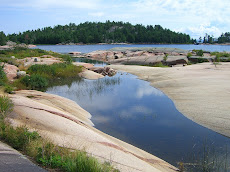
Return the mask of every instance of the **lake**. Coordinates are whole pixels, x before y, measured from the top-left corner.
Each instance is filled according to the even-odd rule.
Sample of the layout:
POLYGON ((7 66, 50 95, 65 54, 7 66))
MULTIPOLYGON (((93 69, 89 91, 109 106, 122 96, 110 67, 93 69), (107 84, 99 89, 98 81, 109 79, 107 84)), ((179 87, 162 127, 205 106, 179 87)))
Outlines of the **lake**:
MULTIPOLYGON (((68 98, 78 103, 83 108, 92 114, 92 121, 97 129, 142 149, 165 160, 170 163, 176 166, 178 162, 192 163, 195 162, 200 164, 204 162, 208 163, 213 158, 218 159, 218 162, 225 162, 226 146, 230 146, 230 139, 197 124, 183 116, 175 107, 174 103, 163 93, 159 90, 153 87, 147 82, 139 79, 134 75, 127 73, 120 72, 112 77, 107 77, 97 80, 93 80, 81 79, 68 84, 62 83, 62 86, 56 86, 48 88, 47 93, 54 94, 68 98), (205 160, 205 155, 207 158, 209 161, 205 160)), ((203 171, 196 166, 195 169, 189 166, 192 171, 203 171)))
POLYGON ((98 50, 105 50, 117 47, 157 47, 174 48, 178 48, 187 50, 200 49, 213 52, 214 51, 221 51, 219 52, 225 51, 229 51, 230 53, 230 45, 203 45, 183 44, 159 44, 161 45, 155 44, 143 44, 117 45, 105 44, 107 45, 39 45, 36 47, 34 48, 37 48, 50 51, 50 50, 56 52, 62 53, 77 52, 87 53, 98 50))

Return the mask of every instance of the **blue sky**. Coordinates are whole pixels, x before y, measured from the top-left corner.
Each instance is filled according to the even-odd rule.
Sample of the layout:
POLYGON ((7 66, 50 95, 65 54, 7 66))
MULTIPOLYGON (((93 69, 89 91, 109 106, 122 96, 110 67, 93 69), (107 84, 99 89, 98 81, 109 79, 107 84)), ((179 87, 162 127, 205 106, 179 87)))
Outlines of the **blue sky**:
POLYGON ((16 33, 48 26, 62 25, 72 23, 78 24, 87 21, 105 22, 106 20, 115 21, 120 21, 129 22, 133 24, 153 25, 158 24, 165 28, 168 28, 174 31, 183 32, 189 34, 194 38, 198 38, 199 36, 203 36, 207 33, 216 37, 220 36, 221 33, 226 32, 230 32, 230 4, 229 0, 0 0, 0 31, 4 31, 6 33, 16 33))

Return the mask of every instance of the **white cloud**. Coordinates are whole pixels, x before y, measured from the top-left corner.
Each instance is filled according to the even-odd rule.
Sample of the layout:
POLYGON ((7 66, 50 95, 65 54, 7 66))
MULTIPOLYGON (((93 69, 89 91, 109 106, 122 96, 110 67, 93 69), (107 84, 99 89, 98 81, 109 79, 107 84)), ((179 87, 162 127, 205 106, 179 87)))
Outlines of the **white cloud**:
POLYGON ((124 110, 119 113, 118 113, 120 118, 125 119, 133 119, 137 118, 137 117, 140 113, 142 116, 149 115, 153 114, 152 110, 143 106, 132 106, 134 107, 130 107, 129 109, 124 110))
POLYGON ((155 88, 150 86, 149 83, 145 82, 147 83, 143 83, 142 86, 141 84, 137 90, 136 95, 136 97, 140 99, 141 98, 144 96, 148 96, 152 95, 157 96, 163 96, 163 93, 155 88))
POLYGON ((89 13, 88 15, 95 17, 100 17, 104 16, 104 13, 102 12, 98 12, 94 13, 89 13))
POLYGON ((172 30, 179 31, 184 31, 187 33, 192 34, 192 37, 202 36, 206 33, 213 35, 219 36, 224 31, 223 25, 227 28, 226 26, 230 27, 230 15, 229 10, 230 12, 229 0, 163 0, 165 1, 159 0, 139 0, 132 4, 138 14, 141 14, 143 20, 147 25, 151 21, 157 24, 160 24, 172 30))
POLYGON ((185 28, 180 28, 175 31, 182 32, 184 32, 190 34, 191 37, 195 38, 199 38, 201 36, 205 35, 207 33, 212 36, 213 35, 214 37, 218 37, 220 36, 222 32, 221 31, 218 27, 214 26, 212 26, 209 24, 202 24, 200 25, 196 27, 197 26, 192 26, 185 28))

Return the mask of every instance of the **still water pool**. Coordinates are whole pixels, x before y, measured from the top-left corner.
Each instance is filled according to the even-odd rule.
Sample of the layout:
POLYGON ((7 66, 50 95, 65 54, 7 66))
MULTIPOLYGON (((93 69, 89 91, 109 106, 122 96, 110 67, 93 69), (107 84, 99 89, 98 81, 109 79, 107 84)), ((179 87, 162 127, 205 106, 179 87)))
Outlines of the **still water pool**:
POLYGON ((211 148, 216 151, 214 156, 222 158, 225 154, 226 150, 225 148, 230 145, 230 139, 197 124, 183 116, 175 107, 173 102, 159 90, 153 87, 147 82, 139 79, 135 76, 128 73, 121 73, 121 72, 112 77, 107 77, 97 80, 91 80, 83 79, 76 81, 74 81, 70 84, 66 85, 62 82, 62 86, 56 86, 48 88, 47 92, 68 98, 78 103, 83 108, 92 114, 92 120, 96 128, 106 133, 122 140, 140 148, 163 159, 176 166, 177 166, 177 162, 194 162, 193 158, 198 159, 202 159, 204 148, 211 148))

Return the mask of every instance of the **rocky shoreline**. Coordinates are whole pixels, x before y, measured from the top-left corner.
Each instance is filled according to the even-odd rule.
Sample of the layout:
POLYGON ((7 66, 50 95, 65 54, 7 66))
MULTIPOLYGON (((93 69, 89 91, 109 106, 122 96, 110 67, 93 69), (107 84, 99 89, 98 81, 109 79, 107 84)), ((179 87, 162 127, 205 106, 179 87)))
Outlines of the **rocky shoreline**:
MULTIPOLYGON (((137 172, 141 171, 146 172, 174 172, 179 170, 163 160, 140 149, 113 137, 110 136, 100 131, 93 127, 93 124, 90 119, 91 115, 76 103, 68 99, 62 97, 33 90, 21 90, 14 93, 16 94, 9 94, 10 99, 14 102, 14 110, 8 117, 9 122, 14 126, 26 126, 31 131, 36 131, 43 137, 51 141, 57 145, 72 149, 83 150, 87 152, 88 154, 97 158, 103 163, 108 161, 116 168, 122 172, 131 171, 137 172)), ((112 76, 117 72, 109 67, 105 67, 97 68, 90 64, 74 62, 73 65, 83 66, 83 70, 82 75, 89 79, 96 79, 101 78, 107 75, 112 76)), ((19 60, 27 67, 34 64, 46 64, 61 63, 60 58, 50 57, 33 57, 19 60)), ((6 73, 12 80, 16 78, 19 69, 14 67, 14 65, 6 64, 4 69, 6 73)))
POLYGON ((183 65, 187 65, 189 61, 195 63, 199 61, 200 59, 206 62, 213 61, 215 60, 216 56, 210 55, 212 54, 208 52, 204 52, 202 56, 197 56, 197 55, 195 51, 189 51, 181 49, 173 48, 130 48, 124 47, 122 48, 115 48, 108 50, 104 51, 100 50, 85 54, 76 54, 75 57, 84 57, 88 59, 98 60, 101 61, 106 62, 110 64, 114 64, 135 65, 142 65, 153 66, 157 64, 161 63, 164 65, 171 66, 180 64, 183 65))

